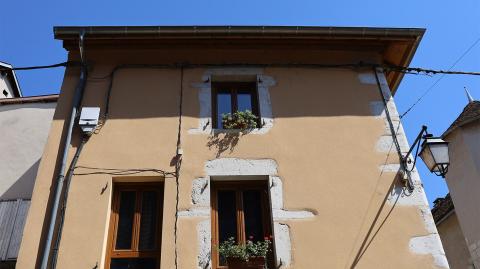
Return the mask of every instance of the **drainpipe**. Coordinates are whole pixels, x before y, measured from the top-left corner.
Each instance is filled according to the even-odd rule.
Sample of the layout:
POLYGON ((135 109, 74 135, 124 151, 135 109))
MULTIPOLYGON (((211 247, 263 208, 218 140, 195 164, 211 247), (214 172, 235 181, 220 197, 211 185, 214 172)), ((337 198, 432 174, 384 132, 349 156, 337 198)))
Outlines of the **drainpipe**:
POLYGON ((77 117, 79 108, 83 95, 86 83, 87 73, 87 66, 84 57, 84 53, 83 49, 85 32, 83 30, 79 36, 79 45, 81 60, 81 71, 79 81, 77 84, 74 95, 72 108, 68 122, 68 127, 66 137, 65 139, 61 164, 56 182, 56 186, 52 208, 51 209, 47 235, 44 246, 41 264, 41 269, 47 269, 51 250, 51 246, 58 212, 61 194, 62 192, 65 180, 65 174, 68 152, 70 146, 74 124, 77 117))

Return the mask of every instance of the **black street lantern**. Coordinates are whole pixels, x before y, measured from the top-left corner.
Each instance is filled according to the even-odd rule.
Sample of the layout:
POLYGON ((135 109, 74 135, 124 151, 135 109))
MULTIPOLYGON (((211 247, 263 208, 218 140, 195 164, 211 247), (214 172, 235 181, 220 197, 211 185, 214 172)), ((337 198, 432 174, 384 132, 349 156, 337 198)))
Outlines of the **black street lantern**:
POLYGON ((422 144, 422 148, 419 155, 430 171, 438 176, 446 177, 445 176, 448 171, 449 159, 448 142, 445 141, 437 137, 425 136, 425 139, 422 144))
MULTIPOLYGON (((420 156, 430 171, 438 176, 444 177, 448 171, 449 161, 448 143, 440 138, 431 136, 427 131, 427 127, 423 125, 421 130, 405 157, 402 158, 403 166, 407 173, 413 171, 417 160, 417 156, 420 156), (410 169, 407 168, 412 162, 410 155, 416 146, 416 151, 413 157, 414 159, 410 169), (418 153, 420 146, 421 139, 425 140, 421 144, 421 148, 420 153, 418 153)), ((408 186, 412 191, 414 187, 410 177, 408 177, 408 186)))

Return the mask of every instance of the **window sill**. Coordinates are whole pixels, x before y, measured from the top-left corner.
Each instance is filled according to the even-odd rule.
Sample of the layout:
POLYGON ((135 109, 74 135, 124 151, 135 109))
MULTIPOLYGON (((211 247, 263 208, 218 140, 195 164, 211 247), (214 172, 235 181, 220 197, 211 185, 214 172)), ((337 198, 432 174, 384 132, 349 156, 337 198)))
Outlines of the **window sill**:
POLYGON ((271 128, 261 127, 262 128, 258 128, 240 129, 213 129, 211 130, 213 134, 223 134, 221 133, 228 134, 233 134, 237 133, 248 134, 262 134, 266 132, 266 131, 271 128))

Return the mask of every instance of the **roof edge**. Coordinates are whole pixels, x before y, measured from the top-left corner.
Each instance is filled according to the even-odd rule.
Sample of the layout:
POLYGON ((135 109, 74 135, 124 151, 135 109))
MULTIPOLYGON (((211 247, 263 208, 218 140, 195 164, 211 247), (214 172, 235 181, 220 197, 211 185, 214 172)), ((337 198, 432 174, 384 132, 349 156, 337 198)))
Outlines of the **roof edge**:
POLYGON ((58 100, 59 94, 52 94, 50 95, 31 96, 27 97, 9 98, 0 99, 0 106, 7 105, 15 104, 36 103, 46 103, 57 102, 58 100))
POLYGON ((127 39, 131 37, 136 37, 140 36, 161 38, 162 37, 213 38, 217 36, 268 37, 300 37, 304 38, 309 37, 333 37, 338 38, 344 36, 350 38, 356 36, 363 39, 369 37, 377 39, 380 38, 416 38, 423 35, 426 29, 422 28, 392 28, 370 27, 328 27, 306 26, 57 26, 53 28, 55 39, 63 40, 72 39, 77 39, 81 31, 85 31, 85 34, 90 38, 100 38, 103 36, 127 39))
POLYGON ((459 115, 450 125, 447 129, 440 137, 445 138, 459 128, 474 122, 478 120, 480 120, 480 101, 479 101, 473 100, 475 101, 470 102, 465 106, 463 110, 459 115), (476 110, 477 111, 477 115, 473 114, 472 117, 469 117, 468 113, 472 113, 472 110, 474 114, 476 110))
MULTIPOLYGON (((58 26, 53 28, 55 39, 62 40, 66 49, 65 42, 71 42, 77 40, 83 31, 87 40, 149 40, 177 40, 238 39, 263 40, 272 39, 295 40, 321 40, 374 41, 386 42, 390 45, 396 42, 401 43, 405 42, 409 45, 401 52, 402 56, 394 65, 408 67, 412 60, 426 29, 422 28, 354 27, 333 27, 311 26, 58 26)), ((404 76, 403 72, 393 72, 387 77, 392 95, 396 92, 404 76)))

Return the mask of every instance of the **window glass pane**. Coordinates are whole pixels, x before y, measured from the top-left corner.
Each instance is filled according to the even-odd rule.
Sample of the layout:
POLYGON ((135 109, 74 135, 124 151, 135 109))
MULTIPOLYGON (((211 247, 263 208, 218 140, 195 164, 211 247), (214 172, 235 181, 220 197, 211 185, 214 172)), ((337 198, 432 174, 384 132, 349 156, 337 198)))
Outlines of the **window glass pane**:
POLYGON ((252 93, 248 91, 239 91, 237 94, 237 103, 238 111, 244 111, 248 110, 252 112, 253 112, 252 97, 252 93))
POLYGON ((110 269, 154 269, 158 268, 157 263, 157 259, 153 258, 113 258, 111 261, 110 269))
POLYGON ((235 191, 218 191, 218 212, 219 234, 219 241, 220 243, 232 237, 237 239, 237 235, 236 210, 236 198, 235 191))
POLYGON ((263 228, 262 214, 261 191, 259 190, 248 190, 243 192, 243 204, 244 212, 245 230, 245 234, 248 240, 256 241, 263 240, 265 234, 263 228), (253 240, 249 238, 253 236, 253 240))
POLYGON ((157 236, 156 232, 157 222, 157 211, 158 197, 157 192, 153 191, 144 191, 143 194, 142 200, 141 219, 140 224, 139 247, 140 250, 153 249, 157 246, 155 246, 157 236))
POLYGON ((135 208, 136 192, 132 191, 124 191, 120 193, 120 202, 118 224, 116 242, 115 249, 130 249, 131 247, 132 238, 133 220, 135 208))
MULTIPOLYGON (((237 216, 236 211, 236 191, 218 191, 218 202, 217 206, 218 210, 218 222, 219 244, 227 240, 232 237, 238 242, 237 237, 237 224, 236 220, 237 216)), ((225 265, 226 263, 225 258, 220 256, 220 265, 225 265)))
POLYGON ((217 124, 216 128, 222 128, 222 114, 231 113, 232 111, 231 100, 231 96, 230 92, 219 92, 217 95, 217 124))

